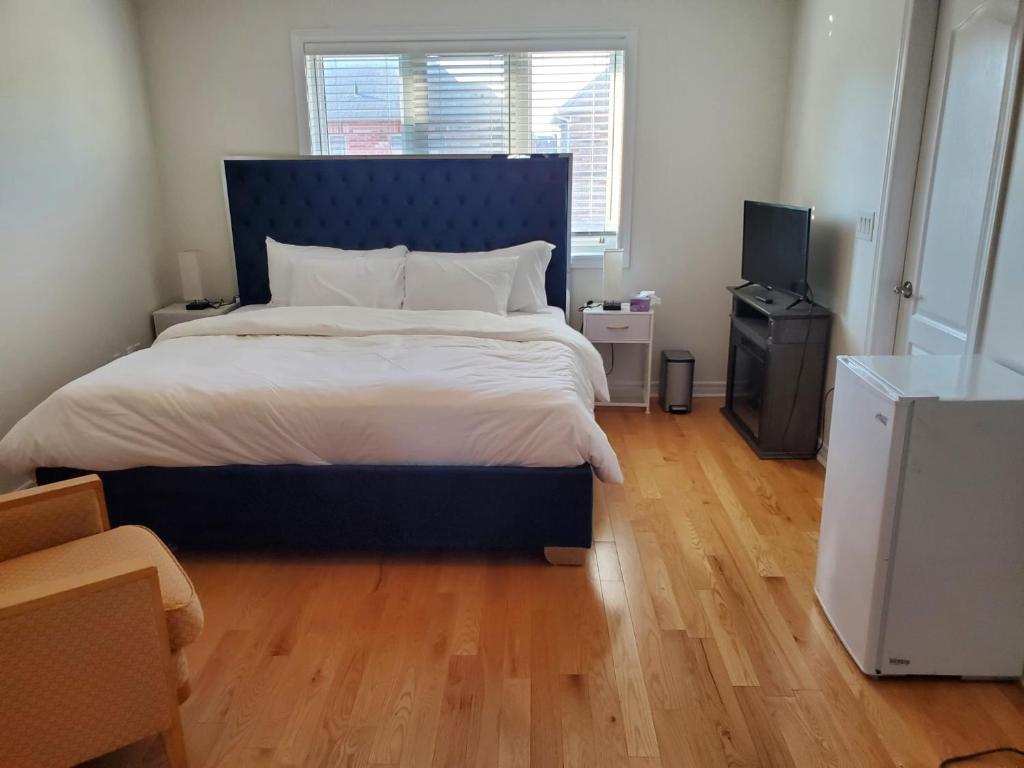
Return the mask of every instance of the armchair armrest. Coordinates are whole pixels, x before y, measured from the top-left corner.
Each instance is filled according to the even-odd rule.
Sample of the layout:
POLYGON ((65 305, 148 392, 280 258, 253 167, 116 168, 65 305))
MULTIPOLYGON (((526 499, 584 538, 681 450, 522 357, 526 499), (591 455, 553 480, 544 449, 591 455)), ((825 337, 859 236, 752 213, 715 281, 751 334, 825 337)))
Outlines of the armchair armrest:
POLYGON ((86 476, 0 496, 0 561, 43 549, 107 530, 109 525, 101 479, 95 475, 86 476))
POLYGON ((46 766, 75 764, 168 729, 178 722, 174 677, 156 568, 141 560, 93 570, 72 577, 0 594, 0 673, 5 693, 0 699, 0 766, 46 766))

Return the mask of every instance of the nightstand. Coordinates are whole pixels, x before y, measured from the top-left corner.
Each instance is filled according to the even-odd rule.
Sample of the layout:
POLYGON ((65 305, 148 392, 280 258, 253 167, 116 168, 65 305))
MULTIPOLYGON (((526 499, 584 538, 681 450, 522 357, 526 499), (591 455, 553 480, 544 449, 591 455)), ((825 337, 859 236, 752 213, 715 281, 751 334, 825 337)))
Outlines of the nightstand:
POLYGON ((239 302, 232 302, 219 307, 199 310, 187 310, 184 303, 175 303, 157 310, 152 315, 155 332, 157 336, 171 326, 191 320, 222 315, 226 314, 238 308, 239 302))
POLYGON ((598 404, 604 406, 627 407, 641 407, 650 413, 651 375, 654 324, 654 312, 609 311, 596 307, 583 310, 583 335, 594 344, 625 345, 639 345, 643 347, 643 369, 642 383, 610 387, 611 402, 598 404))

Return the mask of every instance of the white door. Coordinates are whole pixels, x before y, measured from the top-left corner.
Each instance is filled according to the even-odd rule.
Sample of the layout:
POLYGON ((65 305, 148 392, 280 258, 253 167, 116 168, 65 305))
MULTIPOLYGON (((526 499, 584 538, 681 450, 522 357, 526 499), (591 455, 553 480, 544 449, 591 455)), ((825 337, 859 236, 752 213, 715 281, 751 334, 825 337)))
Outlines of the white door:
POLYGON ((943 0, 940 7, 903 281, 894 353, 899 354, 964 354, 972 351, 991 240, 991 229, 999 183, 1000 128, 1008 99, 1013 32, 1021 0, 943 0))

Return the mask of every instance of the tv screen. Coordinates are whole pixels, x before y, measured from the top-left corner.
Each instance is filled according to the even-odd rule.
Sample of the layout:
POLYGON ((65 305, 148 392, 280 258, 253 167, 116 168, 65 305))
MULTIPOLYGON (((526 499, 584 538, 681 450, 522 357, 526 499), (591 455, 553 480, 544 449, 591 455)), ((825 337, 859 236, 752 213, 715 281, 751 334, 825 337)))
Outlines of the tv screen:
POLYGON ((744 212, 742 259, 742 278, 747 281, 803 297, 807 292, 807 273, 810 235, 811 209, 784 205, 750 201, 744 201, 744 212))

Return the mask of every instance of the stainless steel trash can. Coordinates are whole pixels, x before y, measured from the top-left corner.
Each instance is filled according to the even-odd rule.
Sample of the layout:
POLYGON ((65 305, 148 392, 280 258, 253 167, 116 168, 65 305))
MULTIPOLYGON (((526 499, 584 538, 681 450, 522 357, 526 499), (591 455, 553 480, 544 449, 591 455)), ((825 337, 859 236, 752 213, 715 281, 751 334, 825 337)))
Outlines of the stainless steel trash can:
POLYGON ((662 409, 667 412, 674 413, 687 413, 691 411, 692 406, 695 360, 692 354, 686 350, 662 351, 660 382, 659 392, 662 409))

